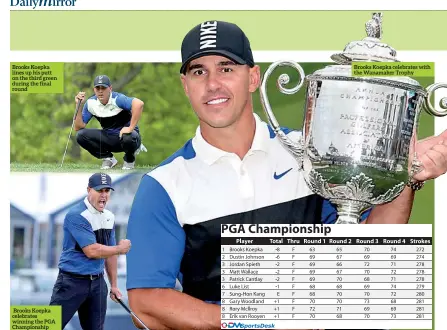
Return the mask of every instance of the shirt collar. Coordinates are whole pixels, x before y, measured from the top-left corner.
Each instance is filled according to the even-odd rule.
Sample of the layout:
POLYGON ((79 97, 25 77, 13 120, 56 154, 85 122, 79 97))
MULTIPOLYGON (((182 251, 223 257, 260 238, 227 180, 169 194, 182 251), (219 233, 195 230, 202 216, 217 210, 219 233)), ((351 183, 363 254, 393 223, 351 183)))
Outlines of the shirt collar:
POLYGON ((91 213, 96 214, 100 214, 103 213, 97 210, 97 209, 92 206, 88 200, 88 197, 85 197, 84 202, 87 208, 91 213))
MULTIPOLYGON (((211 165, 221 158, 227 156, 231 156, 235 154, 233 154, 222 150, 208 143, 203 137, 199 126, 196 130, 196 134, 193 140, 193 145, 197 155, 206 163, 209 165, 211 165)), ((258 115, 254 113, 255 122, 256 124, 255 133, 252 145, 250 149, 247 154, 251 152, 260 151, 267 153, 268 151, 268 141, 270 138, 270 134, 266 123, 261 120, 258 115)))
POLYGON ((269 144, 268 142, 270 139, 270 133, 268 127, 268 125, 260 119, 260 117, 256 114, 254 114, 255 119, 256 123, 256 127, 255 134, 251 149, 249 150, 256 151, 262 151, 266 153, 268 153, 269 149, 268 148, 269 144))

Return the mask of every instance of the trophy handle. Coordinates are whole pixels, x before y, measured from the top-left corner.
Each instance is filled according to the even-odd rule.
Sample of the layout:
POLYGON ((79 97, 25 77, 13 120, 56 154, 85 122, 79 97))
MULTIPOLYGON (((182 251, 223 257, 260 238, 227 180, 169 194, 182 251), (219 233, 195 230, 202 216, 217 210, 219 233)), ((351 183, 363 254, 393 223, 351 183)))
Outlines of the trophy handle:
POLYGON ((299 140, 300 141, 295 142, 290 139, 282 130, 273 112, 267 96, 267 83, 268 79, 272 73, 277 67, 288 66, 293 68, 298 71, 300 80, 297 86, 289 89, 284 86, 289 83, 290 79, 289 75, 285 74, 280 75, 277 81, 277 87, 281 93, 289 95, 294 94, 300 90, 304 82, 305 73, 301 66, 297 63, 288 59, 287 61, 277 61, 270 65, 264 75, 260 89, 260 97, 262 106, 267 117, 268 121, 279 140, 294 157, 297 160, 299 169, 303 169, 304 139, 302 135, 299 140))
POLYGON ((446 116, 447 114, 447 97, 441 98, 439 106, 440 104, 441 109, 444 109, 444 111, 440 111, 435 109, 431 102, 431 98, 434 91, 439 88, 447 88, 447 84, 445 83, 436 83, 427 87, 427 90, 426 88, 428 94, 424 97, 424 107, 425 111, 432 115, 439 117, 446 116))

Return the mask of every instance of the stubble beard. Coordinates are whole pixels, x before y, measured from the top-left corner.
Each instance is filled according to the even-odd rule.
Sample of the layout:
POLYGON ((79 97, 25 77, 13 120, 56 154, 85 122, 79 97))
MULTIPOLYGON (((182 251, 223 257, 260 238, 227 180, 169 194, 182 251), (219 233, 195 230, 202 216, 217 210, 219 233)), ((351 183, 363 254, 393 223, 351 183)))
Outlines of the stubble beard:
POLYGON ((246 110, 245 109, 249 101, 250 100, 247 100, 238 111, 234 111, 232 112, 233 114, 230 118, 226 119, 220 120, 205 119, 198 117, 200 122, 212 128, 218 129, 222 129, 230 127, 236 123, 243 115, 246 110))

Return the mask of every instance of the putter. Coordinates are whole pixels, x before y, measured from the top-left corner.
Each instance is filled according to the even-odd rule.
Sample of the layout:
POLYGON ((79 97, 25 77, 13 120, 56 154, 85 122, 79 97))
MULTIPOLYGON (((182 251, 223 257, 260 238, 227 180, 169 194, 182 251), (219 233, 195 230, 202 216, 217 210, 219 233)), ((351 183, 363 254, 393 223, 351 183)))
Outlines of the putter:
POLYGON ((61 163, 60 167, 62 167, 67 150, 70 139, 74 125, 74 124, 76 117, 78 111, 81 103, 81 100, 78 100, 78 101, 74 114, 71 128, 66 145, 65 149, 61 163))
POLYGON ((132 310, 123 303, 121 299, 117 298, 115 294, 115 297, 121 306, 132 316, 137 320, 138 320, 140 324, 145 328, 142 329, 150 330, 132 311, 132 310))

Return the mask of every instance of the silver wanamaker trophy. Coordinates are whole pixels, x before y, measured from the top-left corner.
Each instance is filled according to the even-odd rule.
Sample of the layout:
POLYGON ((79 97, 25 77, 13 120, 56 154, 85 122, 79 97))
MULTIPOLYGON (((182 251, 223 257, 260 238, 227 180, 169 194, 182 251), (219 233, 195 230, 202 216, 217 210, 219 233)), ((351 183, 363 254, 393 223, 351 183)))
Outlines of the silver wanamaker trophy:
POLYGON ((380 77, 368 77, 352 76, 351 67, 352 62, 398 62, 395 49, 381 42, 382 32, 382 13, 374 13, 372 19, 366 23, 367 37, 360 41, 349 42, 342 53, 332 55, 331 58, 336 64, 328 66, 306 77, 300 65, 293 61, 279 61, 270 65, 263 78, 260 91, 261 102, 269 122, 283 145, 295 157, 308 185, 313 192, 320 195, 334 204, 338 212, 337 224, 357 224, 361 218, 361 214, 371 206, 390 202, 398 196, 415 173, 421 170, 421 165, 413 151, 416 140, 417 123, 422 108, 434 116, 447 116, 447 98, 443 98, 440 103, 441 110, 436 110, 431 102, 432 92, 441 87, 447 88, 447 84, 434 84, 425 89, 415 80, 406 76, 380 77), (289 89, 285 87, 289 82, 289 76, 285 74, 280 75, 277 81, 278 89, 285 94, 293 94, 299 91, 305 81, 306 89, 305 113, 301 140, 293 141, 280 128, 268 100, 266 87, 269 76, 279 66, 290 66, 297 70, 300 76, 300 81, 296 87, 289 89))

